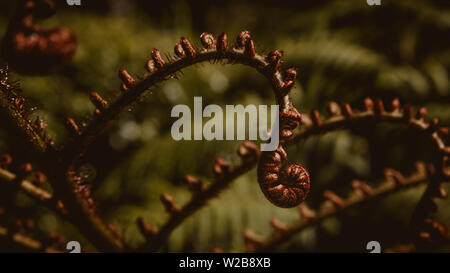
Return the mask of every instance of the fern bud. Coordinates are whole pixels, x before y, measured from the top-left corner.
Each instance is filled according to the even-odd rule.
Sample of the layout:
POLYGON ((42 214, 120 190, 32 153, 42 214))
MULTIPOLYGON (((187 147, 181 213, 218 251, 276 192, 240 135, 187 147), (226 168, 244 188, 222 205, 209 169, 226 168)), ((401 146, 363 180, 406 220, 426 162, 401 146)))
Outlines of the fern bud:
POLYGON ((280 222, 277 218, 273 217, 270 219, 270 223, 274 230, 280 233, 285 233, 289 231, 290 229, 290 227, 286 224, 280 222))
POLYGON ((427 111, 426 107, 423 107, 419 108, 419 109, 416 114, 416 119, 419 120, 424 121, 426 117, 427 113, 427 111))
POLYGON ((342 108, 344 116, 348 119, 352 119, 353 117, 353 112, 351 107, 348 103, 344 103, 342 108))
POLYGON ((379 99, 376 99, 375 104, 375 112, 377 116, 381 116, 384 115, 385 112, 384 105, 383 101, 379 99))
POLYGON ((190 191, 194 193, 198 193, 202 191, 203 185, 199 179, 191 175, 185 175, 183 178, 183 182, 188 185, 190 191))
POLYGON ((294 81, 295 81, 295 80, 297 76, 297 69, 294 68, 291 68, 287 69, 284 73, 284 81, 290 81, 288 80, 294 81))
POLYGON ((11 156, 8 154, 2 154, 4 155, 0 155, 0 168, 7 169, 8 169, 10 165, 11 165, 13 160, 11 156))
POLYGON ((229 164, 224 159, 220 157, 216 157, 215 160, 213 167, 213 171, 216 176, 220 178, 221 177, 230 172, 231 168, 229 164))
POLYGON ((365 196, 369 196, 373 195, 373 191, 372 187, 371 187, 367 184, 361 181, 357 180, 353 180, 352 182, 352 186, 353 188, 361 191, 365 196))
POLYGON ((314 109, 311 112, 311 118, 313 122, 314 126, 319 127, 321 127, 323 123, 319 113, 318 110, 314 109))
POLYGON ((108 103, 96 92, 91 92, 89 95, 89 97, 91 101, 98 110, 102 111, 106 109, 108 105, 108 103))
POLYGON ((179 43, 177 43, 174 48, 174 51, 175 55, 176 55, 180 58, 184 58, 186 55, 184 50, 181 44, 179 43))
POLYGON ((252 39, 251 38, 250 32, 246 30, 245 30, 241 32, 240 32, 238 36, 237 35, 236 47, 237 49, 241 49, 245 47, 248 40, 252 39))
POLYGON ((72 134, 77 136, 81 134, 81 133, 78 126, 75 121, 71 118, 70 117, 66 119, 66 125, 69 130, 72 134))
POLYGON ((202 44, 205 49, 212 49, 216 47, 216 40, 213 34, 205 32, 201 34, 200 39, 202 44))
POLYGON ((227 41, 227 35, 225 33, 221 33, 218 37, 217 42, 217 51, 218 53, 222 53, 226 52, 228 46, 227 41))
POLYGON ((253 142, 249 141, 244 141, 239 147, 237 152, 238 154, 244 162, 247 162, 260 156, 260 152, 257 146, 253 142))
POLYGON ((312 219, 316 218, 317 213, 315 211, 308 207, 309 206, 305 203, 301 203, 298 207, 298 211, 303 220, 307 221, 312 219))
POLYGON ((153 73, 157 71, 157 68, 154 61, 152 60, 154 59, 148 59, 146 63, 145 64, 145 68, 149 73, 153 73))
POLYGON ((156 235, 157 235, 157 229, 146 221, 144 217, 138 217, 137 219, 137 223, 139 230, 144 237, 152 237, 156 235))
POLYGON ((196 52, 193 46, 190 42, 189 40, 184 37, 183 36, 180 40, 180 43, 187 57, 191 58, 191 59, 195 57, 196 53, 196 52))
POLYGON ((151 54, 156 68, 161 69, 163 69, 165 65, 165 61, 163 59, 159 50, 155 49, 153 49, 151 54))
POLYGON ((245 48, 244 53, 247 57, 251 57, 251 58, 255 57, 256 53, 256 52, 253 40, 251 39, 247 39, 245 44, 245 48))
POLYGON ((410 104, 406 104, 403 108, 403 115, 405 120, 410 121, 413 119, 413 110, 411 105, 410 104))
POLYGON ((327 107, 327 112, 328 112, 330 116, 337 116, 341 115, 341 109, 338 103, 331 101, 332 102, 328 102, 327 107))
POLYGON ((396 98, 392 101, 391 106, 392 104, 392 112, 395 113, 399 113, 400 111, 400 106, 401 108, 400 102, 398 98, 396 98))
POLYGON ((122 81, 127 87, 131 87, 135 85, 135 81, 133 77, 125 70, 124 69, 120 69, 118 72, 119 77, 122 81))
POLYGON ((26 164, 22 164, 19 168, 20 176, 25 176, 29 174, 33 171, 33 168, 31 164, 29 163, 24 163, 26 164))
POLYGON ((165 208, 167 212, 172 213, 176 213, 180 211, 181 211, 181 207, 177 204, 169 194, 165 193, 162 193, 160 199, 165 208))
POLYGON ((345 203, 343 199, 330 190, 326 190, 323 194, 325 198, 329 200, 335 207, 339 208, 343 208, 345 205, 345 203))
POLYGON ((364 106, 366 111, 369 112, 373 112, 374 108, 374 103, 372 99, 370 98, 365 98, 364 101, 364 106))
POLYGON ((271 72, 274 72, 279 70, 280 65, 282 56, 283 56, 283 51, 279 50, 274 50, 270 52, 269 53, 266 58, 266 60, 268 63, 267 69, 271 72))

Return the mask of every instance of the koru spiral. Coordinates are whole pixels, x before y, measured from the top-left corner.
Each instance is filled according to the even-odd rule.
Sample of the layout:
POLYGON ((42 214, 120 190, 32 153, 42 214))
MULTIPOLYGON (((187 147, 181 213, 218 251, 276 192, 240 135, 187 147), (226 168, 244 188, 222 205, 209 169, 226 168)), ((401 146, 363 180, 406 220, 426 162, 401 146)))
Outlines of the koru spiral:
MULTIPOLYGON (((258 182, 262 191, 267 199, 276 206, 286 208, 295 207, 305 200, 310 188, 310 175, 304 167, 295 163, 286 164, 287 156, 282 144, 293 136, 293 130, 300 124, 301 118, 300 114, 290 101, 288 93, 293 89, 297 72, 294 67, 283 71, 281 67, 281 59, 284 53, 279 50, 273 50, 266 56, 259 55, 256 51, 254 43, 248 31, 243 31, 238 35, 235 47, 229 49, 226 34, 223 33, 217 37, 209 33, 203 33, 200 37, 202 45, 205 49, 204 53, 216 52, 216 58, 220 59, 227 58, 231 61, 236 61, 254 67, 266 77, 271 82, 279 109, 279 129, 280 143, 278 148, 274 151, 268 151, 262 152, 258 165, 258 182)), ((199 57, 190 42, 186 38, 181 38, 180 42, 175 45, 174 52, 180 59, 194 59, 199 57)), ((154 68, 163 69, 165 65, 157 52, 153 51, 148 71, 154 72, 154 68)))
MULTIPOLYGON (((268 151, 262 152, 258 165, 258 181, 261 189, 268 200, 277 206, 285 208, 295 207, 305 200, 310 188, 310 175, 304 167, 295 163, 287 163, 287 154, 282 145, 293 136, 293 130, 300 125, 301 115, 290 101, 288 94, 294 87, 297 70, 293 68, 282 70, 280 61, 284 53, 280 50, 274 50, 268 53, 267 56, 261 55, 256 52, 254 43, 248 31, 242 31, 238 36, 234 47, 228 45, 227 35, 223 33, 217 36, 209 33, 203 33, 200 37, 203 48, 199 51, 183 36, 173 49, 177 59, 167 63, 163 60, 159 51, 155 49, 152 52, 152 58, 147 61, 146 68, 152 74, 142 81, 144 86, 147 81, 151 82, 151 76, 158 77, 172 71, 176 71, 186 66, 199 62, 211 60, 227 60, 231 63, 239 63, 253 67, 270 81, 279 107, 279 129, 280 143, 278 148, 274 151, 268 151)), ((123 82, 121 89, 125 92, 137 86, 136 82, 127 71, 121 70, 119 74, 123 82)))
POLYGON ((282 145, 293 136, 293 130, 301 123, 301 115, 290 101, 288 94, 294 87, 297 70, 293 68, 283 70, 281 66, 281 59, 284 53, 280 50, 274 50, 265 55, 257 54, 254 43, 248 31, 241 31, 234 46, 229 45, 227 35, 223 33, 217 36, 210 33, 204 33, 199 36, 203 48, 195 48, 188 39, 182 37, 174 48, 175 58, 170 58, 168 62, 163 59, 159 50, 153 49, 145 66, 149 74, 136 81, 127 70, 119 70, 119 76, 122 81, 121 89, 124 93, 117 101, 110 105, 104 102, 97 93, 91 95, 91 99, 97 108, 94 122, 86 128, 85 132, 77 132, 82 137, 77 140, 83 145, 74 145, 83 147, 89 144, 91 137, 96 135, 105 127, 111 118, 124 109, 150 87, 155 85, 165 80, 175 73, 184 68, 200 62, 225 60, 232 64, 237 63, 252 67, 265 76, 270 82, 276 98, 276 102, 279 106, 279 132, 280 140, 278 148, 274 151, 262 151, 258 165, 258 181, 261 189, 268 200, 277 206, 285 208, 295 207, 305 200, 310 188, 310 175, 303 166, 293 163, 287 163, 287 154, 282 145))

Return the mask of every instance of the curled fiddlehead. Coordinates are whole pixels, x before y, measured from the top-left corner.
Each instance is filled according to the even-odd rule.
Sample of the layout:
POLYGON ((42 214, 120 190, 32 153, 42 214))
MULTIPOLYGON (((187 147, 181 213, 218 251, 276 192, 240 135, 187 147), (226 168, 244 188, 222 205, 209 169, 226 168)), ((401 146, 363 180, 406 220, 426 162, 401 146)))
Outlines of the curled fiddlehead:
POLYGON ((275 152, 263 152, 258 167, 258 179, 261 189, 268 200, 279 207, 288 208, 297 206, 304 201, 310 189, 310 177, 308 171, 301 165, 294 163, 290 163, 286 164, 280 168, 279 165, 287 160, 287 155, 282 146, 280 146, 275 152))
MULTIPOLYGON (((261 189, 267 199, 275 205, 284 208, 295 207, 304 201, 310 190, 310 176, 308 172, 302 165, 295 163, 284 164, 287 159, 287 154, 283 147, 283 143, 292 138, 294 129, 301 123, 301 115, 297 110, 289 101, 288 93, 294 86, 294 81, 297 73, 295 69, 291 68, 284 73, 284 81, 282 86, 275 86, 277 92, 274 93, 278 96, 278 101, 282 101, 279 115, 280 125, 279 129, 280 143, 279 147, 274 151, 266 151, 262 153, 261 158, 258 164, 258 181, 261 189)), ((276 70, 279 70, 279 63, 282 53, 279 51, 269 53, 268 60, 271 62, 269 66, 276 70)))
POLYGON ((435 118, 431 119, 426 117, 427 108, 423 107, 419 108, 415 115, 410 104, 401 105, 398 99, 392 100, 388 106, 382 100, 365 98, 363 109, 356 109, 345 103, 341 104, 330 102, 327 108, 330 115, 327 119, 320 115, 318 110, 312 110, 310 115, 302 114, 302 127, 285 145, 291 145, 312 136, 340 129, 348 129, 355 125, 372 121, 376 124, 383 122, 406 125, 410 128, 423 133, 435 148, 433 152, 434 164, 417 163, 417 173, 407 177, 392 169, 386 169, 384 174, 387 181, 375 189, 361 181, 352 181, 352 185, 355 191, 353 195, 346 199, 329 190, 322 193, 329 204, 317 213, 308 208, 305 203, 299 206, 299 211, 303 220, 294 225, 280 228, 279 224, 272 224, 276 232, 270 237, 264 240, 260 238, 253 238, 247 233, 243 235, 249 251, 271 251, 277 246, 287 241, 297 233, 323 220, 364 202, 376 199, 401 189, 428 182, 427 188, 413 215, 412 223, 415 224, 413 232, 417 233, 421 244, 436 241, 436 237, 443 237, 445 230, 438 221, 429 218, 428 213, 437 209, 437 204, 431 199, 435 198, 444 199, 448 197, 440 182, 448 182, 450 178, 448 165, 449 143, 449 128, 439 126, 439 120, 435 118))
MULTIPOLYGON (((91 93, 90 98, 96 108, 92 120, 85 126, 81 127, 72 119, 68 118, 67 123, 72 133, 72 137, 61 152, 62 156, 62 172, 56 172, 55 179, 63 176, 69 179, 69 186, 64 191, 69 192, 71 197, 64 203, 85 217, 83 218, 89 221, 90 225, 83 225, 83 229, 88 229, 93 241, 97 240, 102 249, 110 249, 105 243, 117 250, 123 250, 123 245, 120 238, 117 238, 93 211, 85 198, 78 193, 78 186, 74 178, 75 169, 77 165, 89 146, 116 117, 138 100, 145 91, 172 77, 177 72, 196 63, 216 61, 226 61, 231 64, 242 64, 254 68, 268 79, 275 93, 276 103, 280 106, 279 119, 279 132, 282 143, 293 135, 292 130, 300 123, 300 116, 289 100, 288 93, 293 88, 296 75, 296 70, 292 68, 282 71, 281 64, 282 51, 276 50, 272 51, 266 56, 258 54, 248 31, 242 31, 238 36, 235 46, 229 45, 227 35, 223 33, 217 36, 209 33, 203 33, 200 37, 203 48, 196 48, 185 38, 181 38, 174 48, 176 57, 164 59, 158 49, 152 49, 151 58, 144 63, 148 74, 136 80, 127 70, 119 70, 118 75, 122 82, 120 88, 123 92, 115 101, 110 103, 105 100, 97 93, 91 93), (102 238, 99 242, 97 238, 102 238)), ((289 207, 302 202, 308 191, 309 175, 302 176, 304 168, 299 165, 287 165, 280 176, 268 184, 264 176, 258 176, 261 188, 270 201, 277 205, 284 207, 289 207), (283 192, 281 196, 288 196, 282 199, 276 190, 280 188, 287 187, 287 193, 283 192), (274 187, 277 182, 278 187, 274 187)), ((276 165, 263 159, 260 163, 261 173, 270 172, 277 174, 276 165)), ((271 154, 275 156, 283 149, 281 145, 275 152, 265 152, 265 158, 271 154)), ((280 163, 285 161, 287 157, 283 157, 280 163)))
POLYGON ((243 234, 248 252, 267 252, 272 251, 277 247, 287 242, 296 234, 308 228, 319 224, 324 220, 345 212, 352 208, 377 200, 394 193, 412 187, 424 184, 428 180, 423 163, 418 162, 417 167, 417 171, 410 175, 405 177, 395 170, 402 178, 401 182, 394 179, 391 176, 387 175, 384 182, 377 187, 373 187, 361 181, 352 180, 353 192, 346 198, 342 197, 331 191, 325 191, 323 194, 325 200, 321 205, 318 211, 308 207, 305 202, 299 205, 298 209, 301 219, 293 224, 283 224, 272 218, 271 223, 274 232, 267 239, 257 235, 249 236, 248 232, 243 234))
MULTIPOLYGON (((175 46, 174 50, 176 57, 165 60, 158 49, 152 50, 150 59, 145 64, 148 74, 140 79, 135 79, 125 70, 120 70, 118 74, 122 82, 121 86, 122 94, 115 102, 109 104, 101 98, 99 94, 91 94, 91 100, 96 107, 95 115, 91 123, 81 130, 72 119, 69 123, 76 133, 66 152, 76 156, 69 158, 71 164, 77 161, 96 137, 107 125, 114 118, 133 103, 148 89, 169 78, 175 73, 184 68, 200 62, 220 60, 225 60, 232 64, 237 63, 252 67, 265 76, 270 82, 275 94, 276 102, 279 106, 279 132, 281 143, 289 139, 294 135, 292 131, 300 124, 300 115, 290 101, 288 94, 294 87, 294 82, 297 74, 295 69, 291 68, 283 71, 281 67, 281 59, 283 52, 279 50, 273 50, 267 56, 261 55, 256 52, 254 43, 248 31, 243 31, 238 36, 234 46, 229 45, 227 35, 223 33, 217 36, 209 33, 203 33, 200 37, 203 48, 196 48, 183 36, 175 46)), ((287 156, 281 144, 277 150, 263 153, 259 165, 258 180, 265 195, 271 202, 280 207, 294 207, 304 200, 309 190, 309 175, 301 165, 289 164, 282 168, 277 166, 287 160, 287 156), (266 179, 270 176, 271 180, 266 179)))

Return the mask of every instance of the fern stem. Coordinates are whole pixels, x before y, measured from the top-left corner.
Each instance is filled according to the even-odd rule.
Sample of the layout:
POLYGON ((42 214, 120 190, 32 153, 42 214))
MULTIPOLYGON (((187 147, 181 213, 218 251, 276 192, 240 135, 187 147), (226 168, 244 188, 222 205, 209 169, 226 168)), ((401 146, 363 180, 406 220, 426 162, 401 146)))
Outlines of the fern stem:
POLYGON ((320 213, 315 217, 306 221, 302 221, 289 227, 287 231, 282 233, 275 233, 272 237, 267 240, 260 246, 254 249, 255 252, 263 252, 272 251, 279 246, 286 242, 300 232, 310 227, 318 225, 325 220, 342 214, 354 208, 363 206, 373 201, 382 199, 382 198, 394 193, 413 187, 421 185, 428 181, 428 178, 425 172, 415 174, 405 179, 404 183, 400 184, 386 182, 384 185, 374 190, 372 195, 368 196, 362 196, 346 200, 344 200, 344 204, 341 208, 335 206, 320 213))

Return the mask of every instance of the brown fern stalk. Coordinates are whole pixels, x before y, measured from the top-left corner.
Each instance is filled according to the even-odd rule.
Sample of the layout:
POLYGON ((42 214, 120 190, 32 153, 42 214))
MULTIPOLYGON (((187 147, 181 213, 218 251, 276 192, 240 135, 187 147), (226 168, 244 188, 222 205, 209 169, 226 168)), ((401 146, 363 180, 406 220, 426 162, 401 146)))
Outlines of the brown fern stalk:
POLYGON ((20 95, 21 90, 17 83, 9 83, 9 71, 7 66, 0 69, 0 106, 6 110, 9 117, 14 123, 19 132, 27 139, 34 149, 31 149, 41 154, 47 152, 52 142, 48 135, 40 124, 32 121, 30 118, 31 111, 30 106, 27 105, 25 98, 20 95))
MULTIPOLYGON (((187 219, 191 215, 206 205, 209 200, 217 196, 225 189, 238 177, 252 169, 255 166, 260 153, 256 145, 247 141, 242 144, 238 150, 238 152, 243 162, 238 166, 231 168, 224 160, 219 158, 213 166, 213 170, 215 174, 215 178, 211 185, 208 189, 204 190, 199 189, 200 182, 195 178, 191 176, 186 177, 185 180, 189 185, 193 191, 192 199, 188 203, 178 210, 168 210, 171 214, 169 220, 163 225, 159 231, 152 229, 152 236, 147 236, 148 232, 147 229, 141 229, 143 236, 147 238, 147 242, 139 249, 142 251, 148 251, 153 252, 159 250, 166 242, 172 231, 187 219), (197 186, 193 186, 192 184, 196 184, 197 186)), ((142 221, 142 218, 138 218, 138 223, 142 221)))
POLYGON ((6 239, 7 240, 14 245, 16 245, 25 249, 28 251, 39 251, 43 250, 43 243, 29 236, 16 232, 11 233, 7 228, 0 225, 0 239, 4 240, 6 239))
MULTIPOLYGON (((168 60, 163 60, 158 50, 154 49, 152 52, 152 58, 146 64, 148 74, 139 80, 134 80, 126 70, 119 70, 120 77, 123 81, 123 89, 127 90, 114 102, 99 115, 94 117, 92 121, 87 127, 83 129, 80 136, 67 145, 65 150, 67 154, 76 155, 77 159, 84 153, 88 146, 106 127, 119 114, 136 102, 141 95, 147 90, 170 78, 179 71, 185 68, 201 62, 222 61, 232 64, 241 64, 252 67, 269 79, 277 94, 293 87, 290 83, 285 83, 279 66, 273 71, 272 64, 272 60, 267 57, 260 55, 249 55, 245 53, 245 48, 235 47, 228 46, 226 35, 219 35, 220 43, 225 43, 226 47, 222 49, 215 46, 195 50, 195 54, 187 56, 178 57, 168 60)), ((277 103, 287 108, 291 106, 288 101, 284 101, 287 97, 277 95, 277 103)), ((205 36, 213 37, 213 34, 202 34, 203 39, 205 36)))
POLYGON ((51 193, 41 188, 30 181, 25 179, 19 179, 21 177, 5 169, 0 168, 0 182, 6 183, 25 193, 30 197, 35 200, 40 204, 57 213, 61 215, 65 215, 66 213, 63 205, 61 201, 55 199, 51 193))
POLYGON ((353 183, 354 187, 354 191, 346 200, 329 191, 324 193, 326 201, 321 205, 322 209, 317 212, 307 207, 305 203, 299 206, 299 212, 302 218, 298 223, 286 226, 282 229, 276 228, 271 236, 267 238, 263 238, 259 236, 257 240, 253 240, 248 234, 244 234, 247 245, 247 250, 253 252, 273 252, 276 248, 290 240, 293 236, 310 227, 318 225, 325 220, 342 214, 354 208, 363 206, 369 203, 383 198, 394 193, 423 184, 429 180, 423 163, 419 163, 416 173, 408 177, 404 177, 402 183, 397 183, 392 178, 388 176, 385 181, 379 187, 371 189, 369 195, 360 188, 360 181, 353 183))
POLYGON ((297 143, 311 136, 324 133, 342 128, 348 128, 360 124, 366 124, 371 121, 380 122, 387 122, 395 124, 403 124, 426 134, 435 147, 435 163, 438 169, 437 171, 442 179, 446 179, 450 178, 446 164, 448 164, 448 157, 450 154, 450 147, 447 140, 449 136, 447 128, 439 126, 439 120, 435 118, 428 121, 426 119, 426 108, 421 107, 414 118, 412 107, 407 104, 401 110, 398 100, 394 99, 391 103, 392 107, 392 111, 386 111, 384 104, 381 100, 377 99, 374 101, 367 97, 364 102, 365 107, 363 110, 353 109, 346 103, 345 107, 349 113, 343 114, 338 106, 335 102, 331 102, 328 106, 330 117, 325 119, 321 117, 317 110, 311 110, 311 116, 302 113, 302 126, 298 132, 287 144, 297 143))
POLYGON ((435 245, 448 241, 446 237, 447 232, 444 226, 438 221, 431 218, 432 216, 439 209, 434 199, 447 199, 447 192, 442 187, 442 178, 433 165, 427 165, 427 171, 429 178, 429 182, 411 217, 410 227, 415 236, 413 240, 419 251, 423 251, 435 245))
MULTIPOLYGON (((48 136, 41 122, 36 123, 30 119, 30 114, 32 107, 28 106, 25 99, 19 94, 20 88, 15 84, 8 83, 8 67, 0 69, 0 102, 2 107, 6 109, 10 119, 14 122, 18 131, 27 139, 31 145, 29 151, 38 168, 42 170, 47 176, 52 185, 55 195, 60 197, 71 217, 71 222, 87 237, 103 250, 108 251, 112 251, 115 244, 116 248, 123 248, 122 243, 115 237, 117 237, 96 214, 92 213, 91 210, 84 200, 75 197, 75 192, 77 189, 66 183, 56 183, 56 181, 67 181, 67 178, 74 178, 63 169, 55 168, 54 164, 63 161, 63 157, 60 151, 58 151, 52 146, 53 142, 48 136)), ((34 189, 27 184, 22 183, 25 189, 35 194, 34 189)))
POLYGON ((78 228, 83 229, 91 240, 97 241, 99 246, 108 251, 114 250, 123 250, 125 246, 122 240, 114 234, 102 220, 89 206, 84 198, 76 193, 77 187, 73 175, 75 171, 74 167, 90 145, 105 128, 113 120, 122 112, 136 102, 145 91, 169 78, 177 72, 184 68, 201 62, 222 60, 232 64, 238 63, 254 68, 269 80, 274 90, 277 102, 280 106, 280 125, 282 140, 292 135, 291 131, 297 125, 298 113, 289 101, 288 93, 293 87, 293 80, 294 74, 292 69, 285 72, 281 71, 279 54, 270 53, 267 57, 256 53, 253 42, 249 41, 250 37, 248 31, 242 31, 238 37, 234 47, 228 45, 227 35, 221 34, 216 38, 211 34, 205 33, 201 35, 201 40, 204 47, 196 50, 185 38, 180 39, 180 45, 175 47, 177 57, 166 61, 161 56, 160 51, 152 49, 152 58, 145 63, 149 74, 138 80, 133 79, 129 73, 123 70, 119 70, 119 75, 123 82, 120 88, 125 92, 114 102, 109 104, 96 93, 89 96, 96 107, 95 114, 90 124, 85 128, 76 130, 76 123, 69 122, 74 132, 79 132, 65 146, 61 153, 60 161, 61 165, 60 170, 50 170, 49 177, 56 180, 62 177, 68 178, 69 184, 58 185, 58 191, 68 196, 64 201, 67 209, 77 216, 78 228))
MULTIPOLYGON (((200 37, 203 48, 196 48, 183 36, 174 48, 175 57, 165 60, 157 49, 152 49, 151 58, 146 63, 147 75, 135 80, 126 70, 120 70, 118 74, 122 82, 120 89, 124 92, 113 102, 106 102, 99 93, 90 92, 90 99, 95 107, 94 115, 87 126, 80 126, 71 118, 67 118, 67 124, 72 136, 61 151, 53 148, 51 140, 45 132, 43 124, 40 120, 35 122, 30 120, 25 101, 19 94, 17 86, 8 83, 7 68, 0 70, 0 98, 1 106, 6 108, 11 119, 17 124, 17 128, 28 138, 34 149, 35 157, 39 159, 37 165, 48 177, 54 189, 55 196, 60 196, 73 224, 101 251, 120 251, 129 250, 121 235, 105 222, 96 210, 88 189, 80 184, 81 179, 77 173, 76 168, 85 152, 94 141, 120 113, 129 108, 138 101, 145 91, 173 77, 176 73, 189 66, 203 62, 220 61, 232 64, 242 64, 253 68, 267 78, 274 91, 276 102, 280 107, 280 145, 275 151, 263 152, 259 160, 252 158, 234 169, 221 159, 216 159, 214 170, 216 176, 214 185, 203 191, 201 184, 190 179, 190 185, 194 192, 191 202, 181 208, 168 194, 163 195, 161 200, 171 216, 167 224, 158 232, 152 229, 141 220, 138 223, 149 242, 143 249, 156 250, 166 241, 171 232, 189 216, 203 206, 207 200, 216 195, 238 176, 248 171, 258 162, 258 181, 262 191, 269 201, 280 207, 294 207, 304 201, 309 191, 309 174, 305 168, 295 163, 287 163, 287 154, 284 147, 312 135, 334 130, 368 120, 383 121, 406 124, 429 135, 436 147, 435 159, 436 177, 447 180, 450 176, 447 166, 450 149, 446 144, 448 137, 448 129, 439 127, 439 120, 426 121, 426 108, 420 108, 415 118, 409 105, 401 108, 398 100, 394 100, 391 105, 392 111, 387 111, 382 101, 365 99, 365 109, 361 111, 351 108, 349 104, 338 105, 331 102, 329 109, 331 117, 323 121, 318 111, 312 111, 310 118, 299 113, 290 101, 288 93, 293 89, 297 72, 292 68, 283 70, 281 66, 282 51, 274 50, 266 55, 258 54, 249 31, 242 31, 238 36, 234 45, 230 45, 225 33, 215 36, 209 33, 203 33, 200 37), (293 133, 302 121, 303 125, 298 134, 293 133), (55 161, 60 168, 54 168, 55 161), (56 183, 56 181, 65 181, 68 183, 56 183)), ((345 202, 329 191, 325 196, 338 208, 343 208, 345 202)), ((367 196, 371 196, 369 188, 359 184, 367 196)), ((274 226, 282 230, 280 223, 274 222, 274 226)), ((13 174, 3 173, 5 177, 13 174)))
MULTIPOLYGON (((328 103, 327 109, 330 116, 327 118, 322 118, 317 110, 312 110, 311 117, 306 114, 301 114, 303 126, 297 131, 292 139, 285 144, 290 145, 295 144, 313 136, 323 134, 337 130, 348 129, 358 124, 367 124, 368 121, 373 121, 373 126, 382 123, 402 124, 419 131, 427 132, 429 137, 440 151, 446 150, 443 138, 448 130, 445 128, 440 128, 434 127, 426 122, 423 115, 424 108, 418 109, 417 119, 413 118, 412 109, 408 104, 400 111, 400 104, 396 98, 390 103, 393 105, 392 112, 387 112, 381 100, 374 100, 378 103, 375 109, 373 99, 367 98, 364 101, 365 109, 361 110, 351 108, 349 104, 344 104, 345 111, 341 111, 341 106, 335 102, 328 103)), ((170 219, 162 228, 165 240, 167 240, 169 233, 173 231, 177 226, 181 225, 188 215, 185 217, 179 217, 175 214, 170 219)), ((354 187, 358 189, 367 196, 372 196, 374 191, 370 186, 363 182, 359 181, 353 181, 354 187)), ((404 183, 404 178, 397 171, 390 169, 386 169, 386 176, 390 179, 400 184, 404 183)), ((324 194, 338 207, 343 207, 343 200, 330 191, 324 194)), ((149 251, 157 250, 164 242, 159 242, 152 247, 149 239, 144 248, 149 251)), ((194 198, 187 206, 198 211, 204 206, 191 206, 196 202, 194 198)), ((256 157, 249 157, 246 163, 255 166, 256 162, 256 157)), ((448 172, 444 165, 442 167, 442 173, 448 172)), ((442 153, 438 152, 438 157, 441 157, 442 153)), ((448 181, 450 176, 445 176, 448 181)), ((153 235, 159 234, 155 231, 153 235)), ((439 188, 440 193, 443 188, 439 188)), ((196 180, 191 178, 187 180, 196 180)))
MULTIPOLYGON (((320 213, 313 217, 303 217, 309 220, 290 227, 287 231, 275 234, 263 243, 260 238, 253 240, 254 244, 250 244, 250 250, 259 251, 271 251, 275 247, 285 242, 297 233, 312 225, 360 204, 362 200, 370 200, 381 197, 406 186, 412 186, 429 180, 428 186, 414 214, 412 222, 417 224, 418 218, 427 223, 433 222, 424 216, 431 211, 433 211, 438 207, 429 199, 436 198, 446 198, 447 194, 440 185, 440 180, 449 181, 448 170, 448 154, 450 150, 445 141, 448 137, 448 128, 439 128, 437 119, 433 119, 429 122, 426 121, 426 108, 420 108, 414 118, 411 106, 407 105, 401 111, 398 99, 392 100, 392 112, 387 112, 381 100, 376 100, 375 105, 371 99, 366 99, 364 111, 353 110, 348 104, 344 104, 342 108, 334 102, 329 103, 328 108, 331 117, 323 120, 316 109, 312 111, 311 118, 306 115, 302 116, 303 126, 297 135, 293 138, 291 143, 295 143, 309 136, 345 127, 346 125, 354 125, 359 122, 376 121, 384 121, 407 124, 413 128, 427 133, 436 148, 435 165, 430 165, 428 173, 421 166, 423 178, 415 177, 411 179, 406 179, 397 171, 387 169, 386 174, 387 178, 391 180, 391 188, 386 184, 382 187, 374 190, 366 184, 358 181, 353 182, 354 187, 363 193, 361 201, 344 200, 331 191, 325 191, 324 196, 334 209, 320 213), (432 167, 437 165, 437 170, 432 167)), ((245 237, 246 242, 252 242, 251 238, 246 232, 245 237)), ((421 236, 428 238, 429 233, 420 232, 421 236)), ((420 230, 424 225, 419 225, 420 230)), ((440 226, 435 224, 436 228, 440 226)))
MULTIPOLYGON (((16 221, 16 227, 7 227, 0 225, 0 239, 2 242, 27 252, 37 252, 56 253, 65 252, 66 248, 67 240, 63 235, 55 233, 45 234, 41 235, 42 238, 38 239, 32 235, 34 228, 34 222, 29 220, 25 221, 19 218, 16 221)), ((90 251, 87 247, 86 251, 90 251)))

